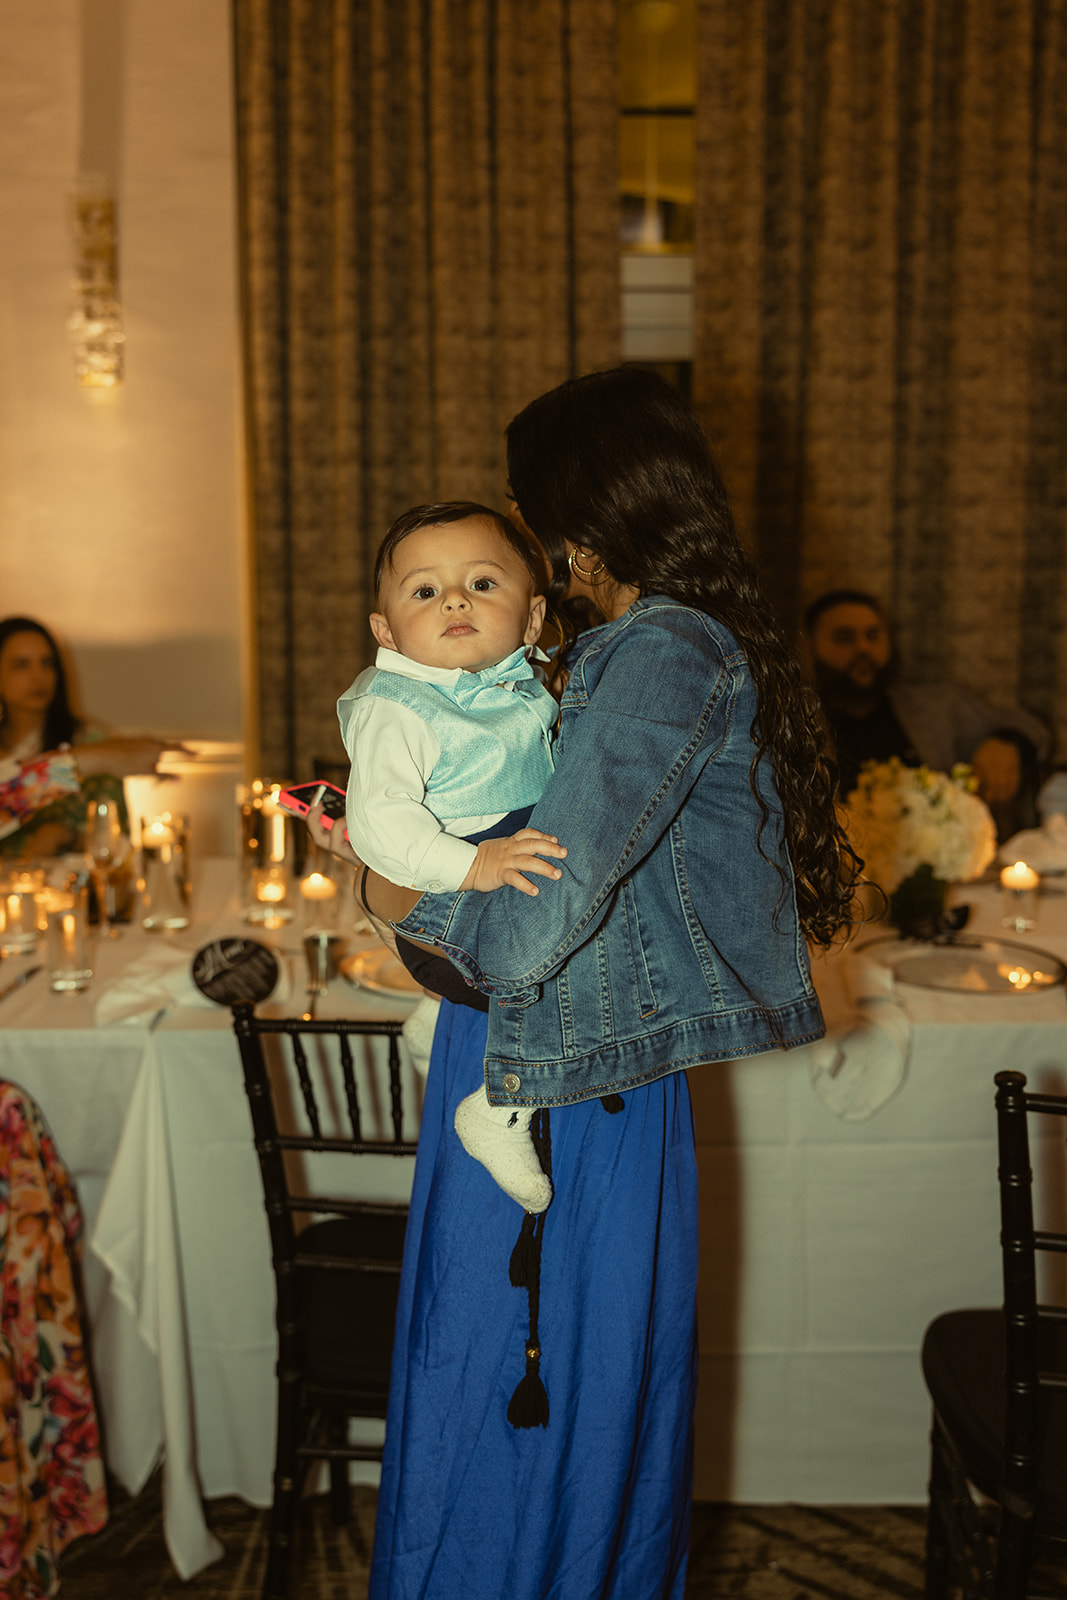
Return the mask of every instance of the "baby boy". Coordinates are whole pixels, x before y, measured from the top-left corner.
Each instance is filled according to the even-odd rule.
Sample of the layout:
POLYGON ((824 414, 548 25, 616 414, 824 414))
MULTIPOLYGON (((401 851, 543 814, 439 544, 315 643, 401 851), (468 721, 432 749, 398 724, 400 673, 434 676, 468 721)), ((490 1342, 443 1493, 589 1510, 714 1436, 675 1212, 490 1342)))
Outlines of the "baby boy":
MULTIPOLYGON (((545 606, 534 553, 506 517, 471 502, 416 507, 393 522, 379 550, 374 573, 376 608, 369 621, 379 645, 374 673, 362 674, 337 704, 341 730, 351 761, 346 817, 350 843, 363 861, 392 882, 430 892, 490 891, 507 885, 537 895, 525 872, 558 879, 560 872, 546 857, 566 856, 556 840, 522 825, 552 772, 551 733, 558 707, 534 673, 529 657, 543 626, 545 606)), ((553 1192, 528 1135, 533 1108, 493 1107, 482 1088, 459 1103, 454 1124, 464 1145, 508 1194, 531 1213, 546 1210, 553 1192)))

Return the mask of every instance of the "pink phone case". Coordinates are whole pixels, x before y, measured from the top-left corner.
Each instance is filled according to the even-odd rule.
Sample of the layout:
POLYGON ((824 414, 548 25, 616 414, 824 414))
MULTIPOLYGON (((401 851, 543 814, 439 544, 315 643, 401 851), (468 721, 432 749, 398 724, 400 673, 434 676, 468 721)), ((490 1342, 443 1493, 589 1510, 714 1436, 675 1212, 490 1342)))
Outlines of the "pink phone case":
MULTIPOLYGON (((323 827, 332 828, 335 820, 342 820, 344 815, 345 795, 343 790, 331 783, 311 781, 279 791, 278 804, 283 810, 294 816, 306 817, 321 790, 322 798, 333 797, 333 804, 340 807, 336 819, 324 811, 322 817, 323 827)), ((343 837, 348 839, 347 828, 343 837)))

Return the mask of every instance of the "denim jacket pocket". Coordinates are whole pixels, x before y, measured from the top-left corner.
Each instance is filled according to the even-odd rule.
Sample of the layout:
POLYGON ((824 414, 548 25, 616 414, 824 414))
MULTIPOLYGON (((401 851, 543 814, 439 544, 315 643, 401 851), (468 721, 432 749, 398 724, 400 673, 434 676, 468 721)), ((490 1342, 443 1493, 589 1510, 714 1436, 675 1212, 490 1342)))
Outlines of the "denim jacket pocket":
POLYGON ((614 1011, 607 950, 604 931, 599 931, 577 949, 558 975, 555 985, 558 1005, 558 1020, 564 1056, 601 1048, 614 1040, 614 1011))
POLYGON ((634 990, 640 1015, 644 1019, 654 1016, 658 1010, 658 1004, 646 958, 636 898, 631 878, 627 876, 621 884, 621 901, 628 940, 634 990))

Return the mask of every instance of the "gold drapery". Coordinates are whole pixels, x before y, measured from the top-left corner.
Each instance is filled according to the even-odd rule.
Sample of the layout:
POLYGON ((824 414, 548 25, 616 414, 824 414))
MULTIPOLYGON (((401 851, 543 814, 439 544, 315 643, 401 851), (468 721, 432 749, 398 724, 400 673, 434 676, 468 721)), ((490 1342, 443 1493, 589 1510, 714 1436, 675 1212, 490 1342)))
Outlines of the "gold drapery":
POLYGON ((875 591, 892 609, 904 664, 915 675, 952 677, 998 703, 1024 702, 1067 734, 1064 547, 1067 518, 1067 137, 1067 17, 1059 0, 700 0, 695 393, 771 595, 787 622, 816 594, 842 584, 875 591))
POLYGON ((374 550, 392 517, 412 504, 444 497, 504 502, 503 427, 524 402, 571 374, 618 360, 615 0, 234 0, 241 268, 252 546, 252 607, 261 770, 292 780, 310 776, 313 758, 341 756, 334 699, 370 657, 368 576, 374 550))

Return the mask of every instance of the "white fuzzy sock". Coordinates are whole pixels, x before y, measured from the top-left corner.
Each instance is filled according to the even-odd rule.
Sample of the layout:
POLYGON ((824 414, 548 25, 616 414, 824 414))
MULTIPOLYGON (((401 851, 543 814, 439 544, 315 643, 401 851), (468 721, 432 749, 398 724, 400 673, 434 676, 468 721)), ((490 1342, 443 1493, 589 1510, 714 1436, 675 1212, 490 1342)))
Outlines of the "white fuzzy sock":
POLYGON ((534 1109, 490 1105, 483 1090, 478 1090, 461 1101, 455 1113, 454 1127, 467 1153, 483 1164, 500 1188, 528 1212, 539 1213, 547 1210, 552 1198, 552 1183, 543 1171, 529 1131, 534 1109))

